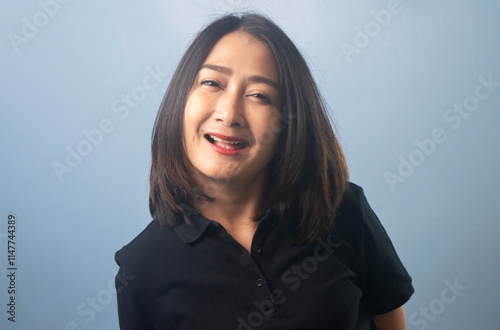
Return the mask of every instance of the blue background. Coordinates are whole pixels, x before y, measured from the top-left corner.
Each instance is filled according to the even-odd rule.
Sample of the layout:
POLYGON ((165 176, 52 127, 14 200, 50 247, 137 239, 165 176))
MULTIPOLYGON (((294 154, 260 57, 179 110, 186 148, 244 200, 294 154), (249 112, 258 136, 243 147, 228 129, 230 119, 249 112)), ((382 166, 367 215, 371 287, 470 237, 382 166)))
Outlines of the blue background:
POLYGON ((500 138, 500 84, 479 88, 482 80, 500 81, 500 1, 474 0, 401 0, 399 5, 394 0, 322 1, 283 0, 263 1, 226 0, 212 1, 79 1, 32 0, 20 2, 4 1, 0 4, 1 99, 0 106, 0 329, 118 329, 113 279, 117 269, 113 259, 114 252, 135 237, 150 221, 147 202, 150 159, 150 136, 156 112, 177 62, 191 39, 203 25, 221 13, 255 9, 272 17, 288 34, 304 54, 334 116, 351 171, 351 180, 364 188, 369 201, 386 228, 402 260, 414 280, 416 293, 405 306, 408 329, 498 329, 500 204, 499 146, 500 138), (12 213, 16 215, 17 308, 16 323, 7 321, 7 216, 12 213), (103 120, 106 133, 95 133, 103 120), (54 166, 68 166, 57 176, 54 166), (389 9, 393 10, 389 18, 379 16, 389 9), (69 151, 85 153, 80 160, 69 151), (93 132, 93 143, 82 131, 93 132), (463 115, 452 111, 461 107, 463 115), (429 140, 436 129, 435 142, 429 140))

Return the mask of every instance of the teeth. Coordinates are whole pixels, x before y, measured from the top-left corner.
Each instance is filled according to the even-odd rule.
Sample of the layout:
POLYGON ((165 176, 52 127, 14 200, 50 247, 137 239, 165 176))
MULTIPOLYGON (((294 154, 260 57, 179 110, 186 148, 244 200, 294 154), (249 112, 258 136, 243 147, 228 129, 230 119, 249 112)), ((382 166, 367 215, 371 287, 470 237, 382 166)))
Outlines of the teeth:
POLYGON ((211 135, 208 135, 215 141, 216 141, 228 144, 234 145, 243 144, 243 142, 233 141, 227 141, 211 135))

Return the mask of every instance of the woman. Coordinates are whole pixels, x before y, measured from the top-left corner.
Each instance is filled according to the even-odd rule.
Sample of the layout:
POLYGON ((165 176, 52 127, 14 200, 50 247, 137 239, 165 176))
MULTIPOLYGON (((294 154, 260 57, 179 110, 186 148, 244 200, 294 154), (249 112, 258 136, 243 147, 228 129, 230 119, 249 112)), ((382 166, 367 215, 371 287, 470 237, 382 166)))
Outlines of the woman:
POLYGON ((199 33, 185 53, 170 83, 156 120, 152 140, 152 162, 150 178, 150 209, 153 220, 143 232, 116 254, 115 258, 120 267, 116 282, 121 329, 378 329, 405 329, 403 305, 413 293, 411 279, 399 259, 384 229, 368 204, 360 187, 348 182, 348 171, 342 151, 331 127, 327 112, 306 63, 290 39, 270 20, 259 15, 246 14, 240 17, 231 15, 216 20, 199 33))

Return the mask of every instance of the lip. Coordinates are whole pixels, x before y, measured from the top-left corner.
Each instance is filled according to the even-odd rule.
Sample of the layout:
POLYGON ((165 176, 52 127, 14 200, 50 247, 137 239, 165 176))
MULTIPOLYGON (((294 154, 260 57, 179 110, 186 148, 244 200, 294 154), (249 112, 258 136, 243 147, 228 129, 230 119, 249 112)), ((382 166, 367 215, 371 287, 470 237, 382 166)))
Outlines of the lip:
POLYGON ((235 150, 231 149, 227 149, 223 147, 213 144, 204 137, 204 138, 211 148, 215 151, 220 154, 229 156, 233 155, 237 155, 242 153, 246 151, 249 145, 249 143, 245 140, 244 139, 232 136, 228 136, 218 133, 210 132, 208 132, 203 135, 210 135, 226 141, 232 141, 243 142, 245 143, 245 147, 235 150))

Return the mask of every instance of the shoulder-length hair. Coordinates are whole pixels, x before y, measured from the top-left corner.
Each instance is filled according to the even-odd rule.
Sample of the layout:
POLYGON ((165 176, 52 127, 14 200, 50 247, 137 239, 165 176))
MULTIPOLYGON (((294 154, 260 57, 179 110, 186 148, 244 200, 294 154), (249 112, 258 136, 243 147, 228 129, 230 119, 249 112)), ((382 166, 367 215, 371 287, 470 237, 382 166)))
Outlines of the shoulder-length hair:
POLYGON ((342 150, 333 129, 326 107, 304 59, 294 44, 282 30, 268 18, 257 14, 248 13, 241 16, 228 15, 215 20, 197 35, 183 56, 170 82, 156 118, 152 135, 152 160, 150 176, 150 193, 149 204, 152 217, 162 224, 173 226, 179 221, 191 223, 190 215, 197 211, 198 200, 211 200, 196 188, 191 175, 193 169, 185 153, 183 139, 183 117, 188 95, 198 72, 212 48, 223 36, 237 30, 242 30, 264 41, 274 53, 278 69, 282 125, 279 134, 278 152, 269 165, 269 178, 262 211, 273 207, 283 220, 290 219, 297 231, 299 241, 311 241, 328 233, 334 223, 335 217, 347 186, 348 170, 342 150))

